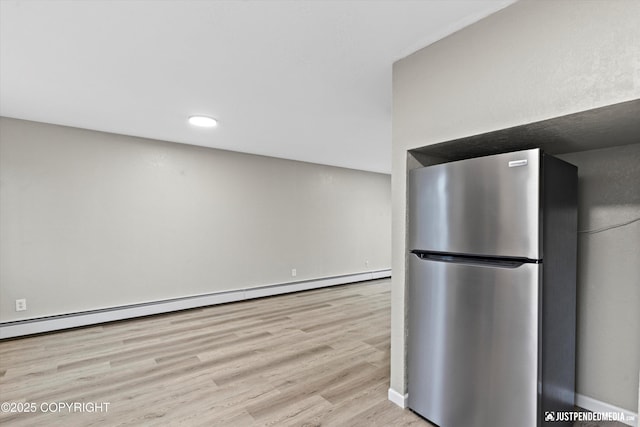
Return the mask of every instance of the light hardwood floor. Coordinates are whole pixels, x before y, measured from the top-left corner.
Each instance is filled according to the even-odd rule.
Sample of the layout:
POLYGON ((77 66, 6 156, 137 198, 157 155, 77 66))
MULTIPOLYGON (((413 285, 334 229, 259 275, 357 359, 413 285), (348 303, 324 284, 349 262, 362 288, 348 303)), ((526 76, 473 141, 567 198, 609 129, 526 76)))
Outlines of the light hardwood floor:
MULTIPOLYGON (((0 342, 0 402, 35 404, 36 413, 0 413, 0 425, 23 426, 165 426, 169 425, 204 426, 432 426, 408 410, 403 410, 386 400, 389 384, 390 280, 381 280, 215 306, 0 342), (108 411, 84 412, 56 411, 58 402, 108 402, 108 411)), ((623 426, 621 422, 576 423, 575 427, 623 426)))
MULTIPOLYGON (((409 410, 403 410, 387 400, 389 381, 390 280, 380 280, 203 308, 0 342, 0 401, 35 403, 37 413, 0 413, 0 424, 16 426, 164 425, 287 426, 430 426, 409 410), (57 402, 108 402, 108 412, 42 412, 42 405, 57 402)), ((56 410, 56 405, 44 408, 56 410)))

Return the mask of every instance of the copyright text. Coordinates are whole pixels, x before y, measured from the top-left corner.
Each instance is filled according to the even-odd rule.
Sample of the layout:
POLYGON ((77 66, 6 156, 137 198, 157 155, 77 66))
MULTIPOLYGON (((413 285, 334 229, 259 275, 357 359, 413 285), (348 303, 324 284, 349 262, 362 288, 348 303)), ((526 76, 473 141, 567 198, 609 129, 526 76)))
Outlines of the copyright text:
POLYGON ((40 403, 32 402, 2 402, 0 405, 0 413, 82 413, 106 413, 109 409, 110 402, 44 402, 40 403))

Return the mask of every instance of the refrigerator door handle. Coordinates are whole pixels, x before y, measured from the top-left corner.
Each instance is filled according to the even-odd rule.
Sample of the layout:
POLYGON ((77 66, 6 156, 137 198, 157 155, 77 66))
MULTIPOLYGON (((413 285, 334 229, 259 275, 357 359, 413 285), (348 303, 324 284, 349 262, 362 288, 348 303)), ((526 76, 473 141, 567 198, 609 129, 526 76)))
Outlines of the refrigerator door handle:
POLYGON ((426 251, 414 250, 410 252, 423 260, 425 260, 472 265, 503 268, 517 268, 526 263, 541 263, 541 261, 524 258, 509 258, 487 257, 471 255, 457 255, 426 251))

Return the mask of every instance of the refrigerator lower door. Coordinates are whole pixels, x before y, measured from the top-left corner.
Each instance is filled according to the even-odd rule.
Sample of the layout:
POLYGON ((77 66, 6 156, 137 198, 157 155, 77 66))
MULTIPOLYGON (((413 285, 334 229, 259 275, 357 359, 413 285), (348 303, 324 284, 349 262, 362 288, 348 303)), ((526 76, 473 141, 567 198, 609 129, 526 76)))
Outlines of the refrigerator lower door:
POLYGON ((525 263, 516 268, 504 268, 426 260, 411 254, 409 273, 408 401, 409 407, 440 427, 533 427, 537 426, 538 350, 538 305, 541 264, 525 263))

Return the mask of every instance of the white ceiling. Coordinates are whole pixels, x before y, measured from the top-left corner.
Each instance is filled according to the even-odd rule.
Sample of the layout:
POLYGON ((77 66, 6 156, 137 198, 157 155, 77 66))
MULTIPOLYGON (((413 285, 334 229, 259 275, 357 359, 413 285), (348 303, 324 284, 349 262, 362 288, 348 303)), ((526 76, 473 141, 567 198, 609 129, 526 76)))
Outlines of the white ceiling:
POLYGON ((121 1, 1 0, 0 5, 0 115, 10 117, 339 166, 389 173, 391 168, 391 66, 394 61, 508 5, 515 0, 331 1, 121 1), (188 115, 203 114, 218 118, 220 123, 216 129, 196 129, 187 123, 188 115))

